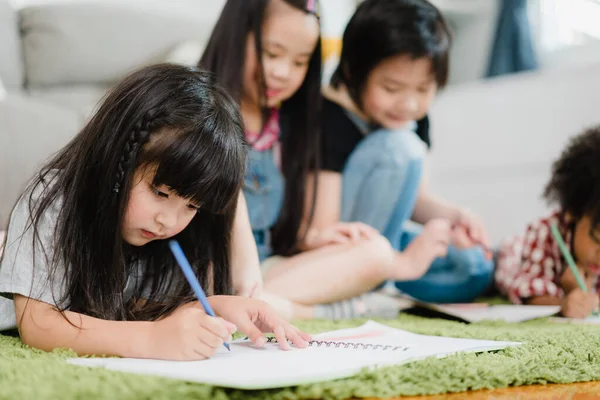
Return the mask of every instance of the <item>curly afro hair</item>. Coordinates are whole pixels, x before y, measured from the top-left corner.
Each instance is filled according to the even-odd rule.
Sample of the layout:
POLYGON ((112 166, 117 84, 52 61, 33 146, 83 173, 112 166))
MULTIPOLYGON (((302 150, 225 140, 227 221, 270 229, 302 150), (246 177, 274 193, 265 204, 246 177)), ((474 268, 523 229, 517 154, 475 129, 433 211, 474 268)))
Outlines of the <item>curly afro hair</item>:
POLYGON ((552 175, 544 190, 544 198, 551 204, 558 204, 561 210, 570 214, 577 220, 587 215, 591 220, 593 229, 600 227, 600 125, 588 129, 571 139, 567 147, 563 151, 559 159, 554 162, 552 169, 552 175))

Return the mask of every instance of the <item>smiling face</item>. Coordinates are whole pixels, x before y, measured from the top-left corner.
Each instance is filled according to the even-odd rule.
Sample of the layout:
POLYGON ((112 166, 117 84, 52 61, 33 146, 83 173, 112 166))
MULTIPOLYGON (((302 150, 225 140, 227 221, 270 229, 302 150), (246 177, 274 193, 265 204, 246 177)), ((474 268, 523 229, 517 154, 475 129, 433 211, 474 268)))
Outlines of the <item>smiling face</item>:
POLYGON ((409 122, 421 119, 425 116, 437 91, 437 84, 433 73, 431 60, 425 57, 414 59, 408 55, 399 55, 385 59, 375 66, 369 74, 364 88, 361 95, 362 111, 373 121, 388 129, 396 129, 405 127, 409 122))
POLYGON ((281 0, 271 0, 267 8, 261 34, 262 60, 263 65, 262 72, 256 52, 254 33, 249 33, 246 40, 245 63, 243 82, 243 100, 247 103, 274 107, 293 96, 302 84, 308 70, 309 62, 319 40, 319 24, 316 17, 290 5, 281 0), (266 101, 261 101, 261 83, 263 79, 266 87, 266 101))
POLYGON ((165 185, 153 186, 154 171, 148 168, 144 169, 138 168, 134 176, 133 186, 131 190, 122 229, 122 237, 129 244, 135 246, 142 246, 154 240, 160 240, 173 237, 185 229, 197 213, 198 205, 192 203, 176 194, 165 185))

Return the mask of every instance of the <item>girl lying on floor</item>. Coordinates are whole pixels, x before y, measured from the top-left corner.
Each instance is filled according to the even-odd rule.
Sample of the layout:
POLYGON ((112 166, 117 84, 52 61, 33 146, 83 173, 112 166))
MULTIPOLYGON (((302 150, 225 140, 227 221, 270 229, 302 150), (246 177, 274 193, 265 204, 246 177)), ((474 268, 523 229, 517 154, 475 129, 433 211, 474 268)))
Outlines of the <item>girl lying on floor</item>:
POLYGON ((82 355, 99 355, 178 360, 195 360, 211 357, 238 328, 260 346, 267 342, 262 332, 275 332, 283 348, 289 347, 286 338, 305 348, 309 337, 287 323, 263 301, 232 295, 230 261, 236 245, 234 221, 245 168, 247 150, 238 108, 224 90, 215 85, 209 73, 193 68, 165 64, 143 68, 126 78, 105 98, 98 111, 77 136, 40 170, 12 211, 7 232, 5 253, 0 263, 0 331, 17 328, 24 343, 40 349, 70 348, 82 355), (200 282, 209 294, 209 302, 219 319, 209 316, 198 301, 168 247, 167 238, 174 238, 181 243, 200 282))
POLYGON ((557 205, 558 209, 549 215, 535 221, 528 225, 524 234, 506 241, 499 253, 495 275, 496 286, 514 303, 523 303, 535 305, 561 305, 563 316, 573 318, 584 318, 599 307, 598 292, 600 288, 600 165, 600 125, 588 130, 573 138, 558 160, 554 163, 551 178, 544 191, 544 196, 549 203, 557 205), (587 286, 587 293, 581 289, 560 250, 558 244, 551 233, 551 224, 556 225, 578 267, 580 274, 584 279, 587 286))

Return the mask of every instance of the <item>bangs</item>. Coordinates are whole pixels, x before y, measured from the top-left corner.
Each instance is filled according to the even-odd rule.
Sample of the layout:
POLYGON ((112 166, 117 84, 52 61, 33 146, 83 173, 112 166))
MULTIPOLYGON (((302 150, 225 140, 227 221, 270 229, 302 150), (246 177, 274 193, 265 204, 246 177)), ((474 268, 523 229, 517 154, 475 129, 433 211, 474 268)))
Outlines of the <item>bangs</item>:
POLYGON ((245 145, 241 145, 239 140, 232 133, 215 135, 213 129, 202 126, 190 131, 176 132, 167 132, 155 136, 155 140, 150 140, 143 150, 140 159, 140 166, 153 166, 155 171, 153 182, 156 186, 163 185, 167 186, 179 196, 196 204, 202 209, 214 214, 225 214, 234 204, 238 194, 241 189, 245 170, 245 145), (214 133, 209 134, 207 130, 214 133))

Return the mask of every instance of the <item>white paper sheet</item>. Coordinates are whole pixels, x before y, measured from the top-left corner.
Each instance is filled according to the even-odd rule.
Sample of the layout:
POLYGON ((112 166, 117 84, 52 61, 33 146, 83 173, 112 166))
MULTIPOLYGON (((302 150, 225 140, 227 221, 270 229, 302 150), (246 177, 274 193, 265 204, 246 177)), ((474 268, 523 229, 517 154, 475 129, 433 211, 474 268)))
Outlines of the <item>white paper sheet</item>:
POLYGON ((596 325, 600 325, 600 316, 595 316, 591 315, 583 319, 579 319, 571 318, 560 317, 552 318, 552 321, 559 322, 574 323, 581 324, 596 325))
POLYGON ((115 358, 76 358, 67 360, 72 364, 91 367, 103 367, 108 369, 140 374, 154 375, 203 383, 219 386, 246 389, 261 389, 291 386, 348 377, 359 373, 363 368, 399 364, 429 357, 442 357, 459 352, 477 352, 497 350, 520 343, 450 338, 418 335, 370 321, 360 327, 330 332, 314 336, 316 341, 371 344, 366 348, 327 347, 323 342, 319 347, 315 342, 310 348, 281 351, 276 343, 269 343, 262 349, 254 347, 248 340, 239 340, 231 343, 231 352, 221 348, 210 360, 187 362, 115 358), (385 351, 381 346, 391 346, 385 351), (371 345, 380 345, 374 350, 371 345))
POLYGON ((498 305, 484 306, 466 304, 464 305, 437 305, 433 308, 437 310, 463 319, 469 322, 478 322, 486 320, 499 320, 511 323, 515 323, 555 315, 560 311, 560 306, 545 306, 523 305, 498 305))

